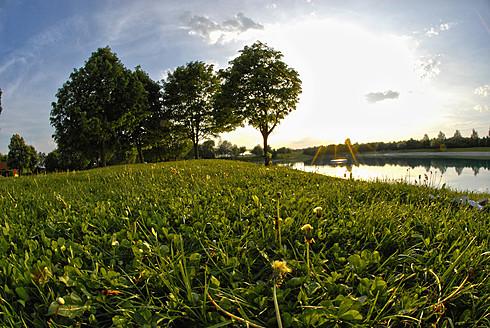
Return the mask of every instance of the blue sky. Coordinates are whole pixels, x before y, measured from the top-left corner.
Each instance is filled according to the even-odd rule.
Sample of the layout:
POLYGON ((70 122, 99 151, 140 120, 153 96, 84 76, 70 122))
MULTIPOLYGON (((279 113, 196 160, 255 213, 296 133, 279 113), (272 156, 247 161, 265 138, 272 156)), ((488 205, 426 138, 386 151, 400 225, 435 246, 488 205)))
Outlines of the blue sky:
MULTIPOLYGON (((109 45, 125 66, 132 69, 139 64, 155 81, 161 80, 168 72, 190 61, 201 60, 223 69, 244 46, 259 40, 282 52, 286 63, 297 70, 303 83, 303 92, 296 111, 287 116, 268 139, 273 147, 289 146, 293 148, 342 142, 347 138, 357 142, 406 140, 410 138, 421 139, 426 132, 432 138, 442 131, 450 138, 457 128, 467 137, 475 127, 481 137, 488 135, 490 123, 490 0, 423 0, 370 0, 348 1, 290 0, 273 1, 197 0, 129 1, 75 0, 0 0, 0 83, 3 111, 0 117, 0 153, 7 154, 10 137, 17 133, 38 150, 47 153, 57 147, 51 137, 54 132, 49 121, 51 106, 57 92, 75 68, 79 69, 97 48, 109 45)), ((245 126, 221 138, 250 148, 262 142, 260 132, 245 126)))

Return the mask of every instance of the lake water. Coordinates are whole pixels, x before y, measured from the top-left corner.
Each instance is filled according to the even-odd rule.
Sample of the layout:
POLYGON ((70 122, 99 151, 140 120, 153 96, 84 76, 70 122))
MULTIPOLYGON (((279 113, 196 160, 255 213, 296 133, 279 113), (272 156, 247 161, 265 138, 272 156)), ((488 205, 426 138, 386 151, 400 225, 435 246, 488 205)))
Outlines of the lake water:
POLYGON ((464 159, 434 158, 412 158, 364 157, 359 160, 359 166, 351 165, 348 162, 346 166, 331 165, 328 160, 320 161, 315 162, 315 165, 310 165, 310 161, 282 164, 293 168, 309 172, 313 172, 341 178, 349 178, 373 181, 377 179, 385 181, 402 181, 409 182, 413 184, 424 184, 439 188, 445 184, 447 188, 460 191, 472 191, 476 192, 489 193, 490 185, 490 160, 464 159))

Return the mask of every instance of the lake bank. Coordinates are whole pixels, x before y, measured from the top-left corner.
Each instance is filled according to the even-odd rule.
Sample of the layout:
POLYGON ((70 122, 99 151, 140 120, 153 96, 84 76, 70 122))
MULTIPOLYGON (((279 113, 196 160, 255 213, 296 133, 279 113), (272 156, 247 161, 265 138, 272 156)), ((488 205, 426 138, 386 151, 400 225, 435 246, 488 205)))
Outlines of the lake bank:
POLYGON ((364 157, 423 157, 425 158, 432 157, 459 158, 490 159, 490 151, 447 151, 433 152, 417 151, 412 152, 394 152, 372 153, 360 154, 357 156, 364 157))

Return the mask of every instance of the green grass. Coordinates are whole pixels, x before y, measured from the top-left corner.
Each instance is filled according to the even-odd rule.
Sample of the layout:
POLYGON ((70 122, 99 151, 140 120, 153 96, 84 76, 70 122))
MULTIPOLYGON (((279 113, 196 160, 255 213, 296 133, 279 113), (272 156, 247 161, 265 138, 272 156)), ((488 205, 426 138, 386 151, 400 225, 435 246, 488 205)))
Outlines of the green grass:
MULTIPOLYGON (((277 167, 266 168, 260 165, 222 160, 202 160, 112 167, 87 171, 2 179, 0 186, 0 308, 0 326, 5 327, 183 327, 244 327, 248 324, 264 327, 278 327, 276 313, 280 313, 282 327, 428 327, 488 327, 490 323, 490 248, 489 243, 490 213, 452 205, 453 192, 403 184, 344 180, 277 167), (276 260, 286 261, 291 272, 281 277, 282 283, 274 290, 272 263, 276 260), (304 233, 300 228, 310 223, 315 243, 310 244, 308 257, 304 233), (312 212, 318 206, 322 207, 321 218, 312 212), (278 211, 282 219, 280 225, 275 224, 278 211), (281 230, 281 248, 278 241, 278 225, 281 230)), ((473 200, 485 195, 470 195, 473 200)))

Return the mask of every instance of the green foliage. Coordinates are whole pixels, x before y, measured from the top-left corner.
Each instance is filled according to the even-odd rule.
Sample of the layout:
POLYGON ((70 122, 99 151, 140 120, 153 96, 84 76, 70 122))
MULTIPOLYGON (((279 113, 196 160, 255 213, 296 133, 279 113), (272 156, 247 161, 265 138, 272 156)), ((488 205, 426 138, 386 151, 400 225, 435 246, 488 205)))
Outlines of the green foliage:
POLYGON ((143 154, 143 150, 148 149, 155 146, 165 138, 168 132, 162 124, 166 118, 165 117, 163 111, 161 99, 161 88, 159 84, 155 82, 138 66, 133 74, 138 81, 143 85, 145 92, 139 105, 139 111, 134 129, 126 133, 122 139, 123 142, 127 142, 131 145, 137 146, 136 147, 141 164, 145 162, 143 154))
MULTIPOLYGON (((222 89, 221 99, 226 106, 236 109, 246 119, 248 124, 259 130, 262 135, 264 143, 263 149, 268 149, 267 139, 270 134, 283 118, 295 109, 301 92, 301 83, 298 72, 288 66, 280 59, 284 56, 279 52, 258 41, 251 46, 247 46, 241 51, 239 56, 230 62, 231 67, 221 73, 225 80, 222 89)), ((267 156, 265 156, 265 165, 269 163, 267 156)))
POLYGON ((52 102, 51 123, 55 129, 54 138, 61 153, 76 157, 82 155, 89 161, 95 161, 100 160, 102 166, 106 165, 107 150, 118 145, 117 140, 123 136, 129 136, 146 116, 143 112, 146 91, 143 85, 134 74, 123 66, 116 54, 111 52, 109 46, 95 51, 82 68, 73 72, 70 78, 56 94, 57 102, 52 102))
POLYGON ((24 139, 17 134, 16 134, 11 137, 9 147, 8 145, 9 151, 7 158, 7 166, 13 169, 17 169, 23 172, 33 172, 35 169, 38 162, 38 155, 34 147, 30 145, 26 145, 24 139))
POLYGON ((259 145, 256 145, 251 151, 251 153, 257 156, 263 156, 264 154, 263 148, 259 145))
POLYGON ((215 100, 220 88, 220 78, 214 70, 214 66, 203 62, 190 62, 183 66, 177 67, 174 72, 169 74, 163 84, 164 89, 163 100, 168 117, 184 131, 189 139, 193 142, 195 158, 199 159, 199 144, 200 140, 216 136, 220 133, 234 129, 237 123, 229 119, 226 108, 215 106, 215 100))
POLYGON ((53 172, 56 170, 60 168, 59 161, 60 163, 59 155, 57 151, 55 150, 47 154, 45 161, 45 168, 47 172, 53 172))
POLYGON ((490 268, 490 212, 452 205, 453 192, 403 184, 344 180, 289 169, 222 160, 206 160, 120 166, 83 171, 6 179, 0 185, 0 279, 0 326, 51 327, 176 327, 185 326, 206 327, 239 326, 229 314, 263 327, 277 327, 274 297, 277 301, 283 327, 361 327, 450 326, 483 327, 488 323, 490 296, 489 272, 490 268), (292 271, 281 276, 282 284, 273 290, 271 263, 284 260, 292 271), (282 248, 275 239, 275 216, 281 217, 282 248), (307 247, 304 233, 300 228, 310 223, 314 242, 307 247), (312 212, 315 207, 323 207, 319 214, 312 212))
POLYGON ((205 140, 199 147, 199 154, 201 158, 212 159, 214 159, 216 157, 215 150, 215 141, 213 140, 205 140))
POLYGON ((224 140, 219 143, 219 144, 216 150, 216 154, 221 157, 226 157, 234 159, 237 159, 239 155, 240 155, 246 151, 246 147, 242 146, 243 147, 239 147, 236 145, 228 141, 224 140))

